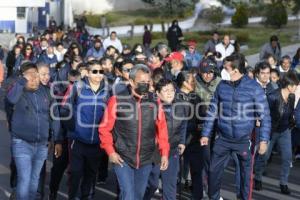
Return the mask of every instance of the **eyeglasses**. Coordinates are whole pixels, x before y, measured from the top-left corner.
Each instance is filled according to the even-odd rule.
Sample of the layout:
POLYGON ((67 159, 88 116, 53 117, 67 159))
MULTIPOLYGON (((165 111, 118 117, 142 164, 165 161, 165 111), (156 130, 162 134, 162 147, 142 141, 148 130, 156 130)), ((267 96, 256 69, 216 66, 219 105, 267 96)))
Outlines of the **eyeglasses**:
POLYGON ((26 50, 33 50, 30 48, 26 48, 26 50))
POLYGON ((125 72, 130 73, 132 69, 124 68, 122 68, 122 71, 125 72))
POLYGON ((91 70, 92 74, 104 74, 104 70, 92 70, 92 72, 91 70))

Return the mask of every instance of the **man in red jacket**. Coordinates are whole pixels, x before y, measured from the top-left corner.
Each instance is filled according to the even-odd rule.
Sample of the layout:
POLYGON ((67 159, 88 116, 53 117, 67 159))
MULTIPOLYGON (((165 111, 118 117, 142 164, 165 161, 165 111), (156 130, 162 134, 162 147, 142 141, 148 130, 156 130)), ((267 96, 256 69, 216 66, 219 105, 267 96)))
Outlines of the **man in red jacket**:
POLYGON ((150 76, 150 72, 147 66, 141 64, 135 66, 131 71, 129 76, 130 80, 130 89, 110 98, 103 118, 99 128, 99 135, 101 143, 100 147, 106 150, 110 160, 113 164, 113 168, 116 174, 120 188, 120 199, 125 200, 138 200, 143 199, 148 180, 149 175, 152 169, 152 158, 157 142, 161 156, 161 170, 166 170, 168 166, 168 160, 169 148, 167 126, 163 109, 161 104, 154 98, 153 94, 149 92, 150 76))

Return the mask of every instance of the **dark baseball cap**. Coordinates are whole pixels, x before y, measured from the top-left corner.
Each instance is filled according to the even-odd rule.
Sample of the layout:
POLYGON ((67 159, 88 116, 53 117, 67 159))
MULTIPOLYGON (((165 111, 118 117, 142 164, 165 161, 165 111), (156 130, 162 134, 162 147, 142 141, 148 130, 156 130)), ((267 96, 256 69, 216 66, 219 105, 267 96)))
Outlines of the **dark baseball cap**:
POLYGON ((201 61, 199 68, 200 68, 200 72, 202 73, 215 72, 216 68, 216 63, 210 59, 205 59, 201 61))

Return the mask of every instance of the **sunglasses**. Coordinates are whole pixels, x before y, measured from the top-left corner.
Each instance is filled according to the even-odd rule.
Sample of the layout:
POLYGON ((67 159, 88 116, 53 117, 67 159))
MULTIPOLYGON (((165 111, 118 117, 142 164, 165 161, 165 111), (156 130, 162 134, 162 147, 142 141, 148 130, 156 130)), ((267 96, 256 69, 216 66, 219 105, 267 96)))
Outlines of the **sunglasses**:
POLYGON ((104 70, 92 70, 92 72, 91 70, 92 74, 104 74, 104 70))

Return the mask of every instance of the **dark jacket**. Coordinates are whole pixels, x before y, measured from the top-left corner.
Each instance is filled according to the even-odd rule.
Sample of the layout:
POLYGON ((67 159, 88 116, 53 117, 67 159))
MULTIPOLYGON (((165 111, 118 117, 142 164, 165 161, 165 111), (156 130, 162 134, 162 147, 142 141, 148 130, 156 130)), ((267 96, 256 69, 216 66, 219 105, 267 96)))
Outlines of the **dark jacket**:
POLYGON ((194 93, 191 93, 187 94, 180 91, 178 94, 178 98, 186 103, 187 116, 192 118, 189 118, 187 126, 186 143, 187 145, 192 144, 199 144, 200 146, 199 141, 200 137, 199 132, 201 131, 203 120, 206 115, 206 106, 202 106, 200 97, 194 93))
POLYGON ((248 76, 244 75, 241 79, 235 82, 225 81, 221 81, 217 87, 208 110, 207 116, 201 136, 210 137, 214 124, 215 119, 217 119, 218 132, 220 136, 235 141, 246 141, 251 139, 251 134, 254 128, 256 119, 261 120, 261 125, 259 135, 259 141, 268 141, 270 136, 271 124, 270 112, 266 96, 263 89, 256 81, 249 78, 248 76))
POLYGON ((25 87, 27 80, 24 78, 20 78, 10 90, 7 95, 7 101, 12 107, 10 115, 11 117, 11 130, 12 136, 26 141, 30 143, 37 142, 47 142, 49 137, 50 137, 49 133, 51 129, 55 141, 59 142, 62 139, 59 133, 59 128, 60 126, 58 109, 55 105, 56 101, 51 97, 49 88, 41 86, 35 91, 27 91, 25 87))
POLYGON ((178 99, 175 99, 173 103, 171 104, 163 104, 163 108, 165 115, 167 123, 168 131, 168 135, 170 147, 170 156, 174 155, 178 150, 178 145, 180 144, 184 144, 185 146, 186 137, 187 125, 188 109, 186 105, 185 107, 185 102, 178 99))
POLYGON ((268 95, 268 101, 270 109, 271 118, 272 126, 272 132, 278 132, 281 124, 280 123, 282 119, 283 114, 285 111, 289 113, 290 113, 288 121, 289 121, 290 129, 292 125, 293 127, 294 121, 293 116, 294 112, 295 96, 296 95, 291 94, 288 99, 287 106, 288 106, 288 110, 284 110, 284 104, 285 104, 281 93, 281 89, 277 89, 268 95))
POLYGON ((137 169, 144 165, 151 164, 157 141, 161 155, 165 156, 169 156, 169 149, 167 124, 163 110, 160 102, 155 99, 151 93, 141 99, 137 98, 132 95, 128 95, 128 91, 125 91, 117 96, 112 96, 110 99, 102 121, 99 127, 99 135, 101 142, 101 147, 106 151, 108 155, 117 152, 126 163, 130 166, 137 169))
POLYGON ((179 37, 183 37, 182 31, 180 27, 178 26, 171 26, 168 30, 167 34, 168 46, 170 47, 172 51, 175 51, 180 43, 179 37))
POLYGON ((99 144, 98 130, 98 125, 102 119, 107 102, 110 96, 110 88, 105 84, 104 79, 101 83, 99 90, 95 92, 91 89, 87 77, 77 82, 75 82, 71 90, 68 90, 62 102, 61 113, 63 116, 67 116, 70 114, 72 118, 69 123, 68 129, 71 133, 71 139, 75 139, 80 141, 86 144, 99 144))

